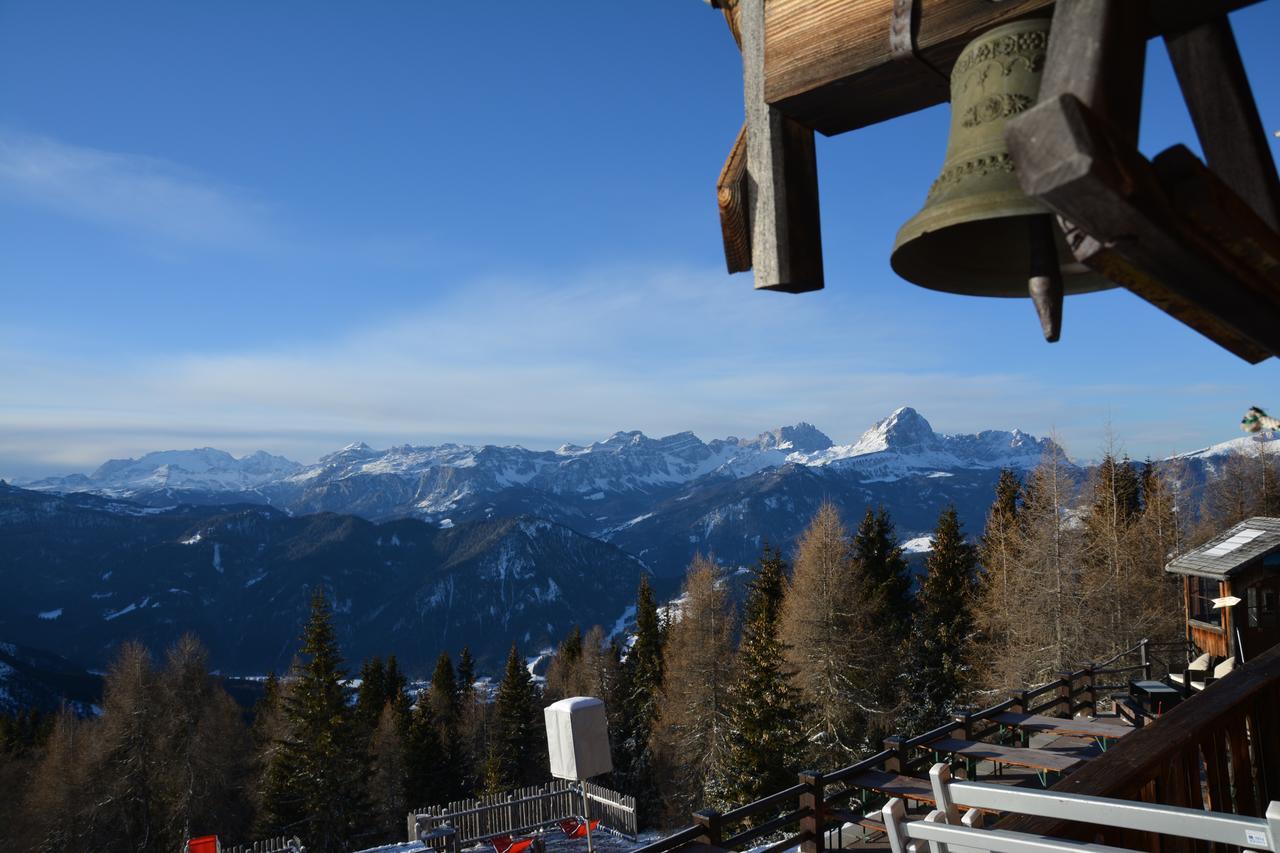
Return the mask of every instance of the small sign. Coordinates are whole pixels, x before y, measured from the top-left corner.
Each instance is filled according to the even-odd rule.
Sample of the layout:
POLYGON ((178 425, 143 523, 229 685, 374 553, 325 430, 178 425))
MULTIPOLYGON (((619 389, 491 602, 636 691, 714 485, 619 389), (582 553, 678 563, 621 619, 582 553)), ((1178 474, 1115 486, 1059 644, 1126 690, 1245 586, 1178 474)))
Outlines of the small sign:
POLYGON ((1263 847, 1268 847, 1266 833, 1252 830, 1246 830, 1246 843, 1252 845, 1257 845, 1263 847))

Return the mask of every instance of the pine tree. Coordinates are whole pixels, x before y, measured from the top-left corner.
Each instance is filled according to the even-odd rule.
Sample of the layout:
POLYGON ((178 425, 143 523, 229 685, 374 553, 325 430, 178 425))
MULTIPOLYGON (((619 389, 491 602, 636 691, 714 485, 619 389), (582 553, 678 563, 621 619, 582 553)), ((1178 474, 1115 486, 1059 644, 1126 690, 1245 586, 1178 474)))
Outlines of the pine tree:
POLYGON ((859 562, 867 583, 876 593, 882 609, 875 619, 883 626, 883 633, 886 643, 894 645, 905 637, 910 627, 911 581, 908 565, 898 544, 893 522, 882 505, 877 512, 868 509, 853 539, 853 558, 859 562))
POLYGON ((536 691, 527 668, 514 643, 507 659, 504 677, 498 688, 494 703, 494 719, 490 734, 485 786, 488 793, 498 793, 536 782, 547 775, 545 729, 536 691))
POLYGON ((405 741, 405 792, 409 807, 416 808, 448 803, 453 795, 444 779, 451 769, 439 736, 439 726, 427 691, 421 691, 418 695, 409 719, 407 735, 405 741))
POLYGON ((580 695, 588 695, 581 689, 585 678, 582 672, 583 646, 583 638, 580 626, 574 625, 570 632, 559 645, 547 671, 545 693, 548 702, 553 702, 563 698, 580 695))
POLYGON ((370 740, 370 772, 368 778, 368 794, 372 815, 374 832, 371 837, 375 843, 389 843, 401 836, 404 831, 404 817, 410 805, 407 800, 408 772, 404 725, 394 701, 387 701, 370 740))
POLYGON ((1080 570, 1088 631, 1081 637, 1083 644, 1075 649, 1078 660, 1106 658, 1143 638, 1148 627, 1138 619, 1145 582, 1137 563, 1139 555, 1136 526, 1141 511, 1139 478, 1128 458, 1117 459, 1109 447, 1090 477, 1088 502, 1084 508, 1080 570))
POLYGON ((666 805, 680 815, 705 806, 727 807, 730 784, 729 773, 730 691, 733 681, 733 648, 734 616, 720 568, 710 559, 698 555, 690 565, 682 591, 682 603, 678 617, 669 625, 664 650, 664 681, 661 691, 660 710, 652 736, 652 749, 666 805))
POLYGON ((728 799, 735 803, 750 802, 770 792, 787 787, 793 782, 799 759, 805 750, 803 728, 808 711, 793 681, 795 674, 787 665, 785 648, 780 637, 780 624, 787 579, 787 566, 779 550, 766 545, 757 564, 747 598, 736 680, 730 695, 728 778, 731 782, 728 799))
POLYGON ((977 581, 977 561, 974 547, 966 541, 954 506, 949 506, 940 516, 933 535, 933 548, 926 560, 926 574, 918 594, 904 673, 905 691, 904 714, 899 718, 903 733, 917 734, 942 723, 959 705, 969 684, 970 664, 974 622, 972 610, 977 581))
POLYGON ((1022 502, 1017 512, 1016 575, 1009 582, 1011 619, 1005 633, 1006 641, 1001 655, 989 661, 991 687, 1011 689, 1052 680, 1056 673, 1081 662, 1079 651, 1086 605, 1079 577, 1079 534, 1069 522, 1067 511, 1074 506, 1075 485, 1062 454, 1055 444, 1046 452, 1040 464, 1028 474, 1022 489, 1022 502))
POLYGON ((976 613, 981 649, 979 656, 989 664, 983 667, 985 687, 993 687, 991 673, 999 671, 990 664, 1007 656, 1017 614, 1014 605, 1019 598, 1019 584, 1024 580, 1018 553, 1020 539, 1018 514, 1022 490, 1021 480, 1014 471, 1002 468, 996 488, 994 500, 987 514, 984 530, 978 546, 978 558, 983 570, 979 580, 978 605, 976 613))
POLYGON ((441 777, 438 783, 445 799, 452 800, 464 798, 463 779, 460 770, 461 735, 460 730, 462 710, 458 684, 451 658, 447 652, 442 652, 437 661, 427 696, 437 727, 437 735, 442 753, 441 777))
POLYGON ((457 670, 457 684, 459 708, 459 741, 455 751, 455 769, 460 779, 461 791, 467 796, 477 795, 482 790, 487 751, 487 728, 488 708, 475 691, 476 672, 474 659, 468 647, 464 647, 459 655, 457 670))
POLYGON ((343 684, 345 677, 325 593, 318 588, 311 602, 311 617, 302 634, 301 663, 294 669, 284 709, 289 732, 270 766, 266 808, 276 831, 301 835, 309 850, 324 853, 345 849, 349 840, 363 830, 368 817, 365 792, 366 754, 347 706, 343 684))
POLYGON ((384 664, 380 657, 376 656, 365 661, 360 670, 360 683, 358 687, 353 715, 355 724, 365 739, 370 738, 376 727, 388 696, 384 664))
POLYGON ((653 773, 650 745, 653 728, 658 712, 658 698, 663 682, 664 669, 662 628, 655 599, 647 577, 642 575, 637 593, 636 638, 623 663, 620 680, 621 735, 615 755, 616 773, 623 788, 636 796, 641 821, 651 821, 659 812, 657 789, 653 773))
POLYGON ((872 588, 852 556, 848 533, 833 504, 824 503, 799 539, 791 588, 785 597, 781 622, 781 635, 787 650, 787 665, 796 673, 794 681, 811 708, 806 724, 806 737, 812 751, 805 762, 820 768, 842 766, 861 753, 869 732, 872 718, 885 710, 876 705, 883 687, 878 680, 883 670, 883 658, 895 650, 885 648, 874 616, 883 611, 879 591, 872 588))

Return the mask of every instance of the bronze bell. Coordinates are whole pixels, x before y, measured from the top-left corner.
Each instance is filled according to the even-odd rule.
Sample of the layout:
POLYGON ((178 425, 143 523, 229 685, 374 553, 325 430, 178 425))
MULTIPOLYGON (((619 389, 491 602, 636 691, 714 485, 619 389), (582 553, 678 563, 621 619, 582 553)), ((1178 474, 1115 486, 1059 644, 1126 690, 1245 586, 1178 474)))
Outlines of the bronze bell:
POLYGON ((1076 262, 1050 209, 1021 192, 1003 133, 1007 121, 1036 103, 1047 48, 1050 22, 1046 19, 1031 19, 996 27, 968 44, 955 62, 950 79, 952 112, 949 138, 943 168, 930 189, 923 208, 899 229, 890 263, 897 274, 919 286, 960 294, 1002 297, 1033 296, 1047 340, 1058 340, 1063 293, 1084 293, 1116 286, 1110 281, 1076 262))

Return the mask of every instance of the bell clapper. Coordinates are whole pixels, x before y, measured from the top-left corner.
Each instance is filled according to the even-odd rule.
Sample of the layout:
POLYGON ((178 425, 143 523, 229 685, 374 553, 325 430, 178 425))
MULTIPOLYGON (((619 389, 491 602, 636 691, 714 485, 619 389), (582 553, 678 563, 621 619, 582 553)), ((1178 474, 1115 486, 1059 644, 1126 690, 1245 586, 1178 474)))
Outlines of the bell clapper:
POLYGON ((1055 224, 1050 214, 1027 216, 1030 256, 1028 290, 1037 312, 1045 339, 1049 342, 1056 342, 1060 338, 1064 297, 1064 285, 1056 248, 1055 224))

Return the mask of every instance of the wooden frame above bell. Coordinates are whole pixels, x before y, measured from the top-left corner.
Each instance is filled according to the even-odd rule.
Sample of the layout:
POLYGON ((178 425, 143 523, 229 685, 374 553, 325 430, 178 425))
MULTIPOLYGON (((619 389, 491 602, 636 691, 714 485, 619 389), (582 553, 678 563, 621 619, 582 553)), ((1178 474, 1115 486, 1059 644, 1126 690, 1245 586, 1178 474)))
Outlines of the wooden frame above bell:
MULTIPOLYGON (((757 288, 801 292, 823 286, 814 130, 832 135, 915 111, 946 99, 938 83, 971 39, 995 26, 1052 11, 1054 23, 1045 74, 1053 78, 1032 108, 1011 122, 1007 138, 1021 187, 1049 208, 1078 262, 1127 288, 1244 359, 1255 362, 1280 353, 1280 189, 1226 15, 1259 0, 941 0, 824 0, 706 0, 723 11, 743 52, 747 120, 716 183, 728 270, 754 269, 757 288), (1209 166, 1178 146, 1149 161, 1138 153, 1133 138, 1141 100, 1141 65, 1147 39, 1164 37, 1209 166)), ((1059 286, 1050 276, 1039 289, 1037 306, 1048 337, 1054 337, 1060 320, 1059 286)))
POLYGON ((745 120, 716 186, 727 268, 730 273, 753 270, 756 289, 802 294, 824 287, 816 153, 813 131, 782 114, 764 100, 765 0, 722 0, 726 19, 743 55, 745 120))
POLYGON ((1023 191, 1051 207, 1068 233, 1074 257, 1252 364, 1280 352, 1280 183, 1225 14, 1165 34, 1165 40, 1209 164, 1206 168, 1185 146, 1174 146, 1149 161, 1136 150, 1136 130, 1142 90, 1141 68, 1150 21, 1145 5, 1121 0, 1062 0, 1056 8, 1043 82, 1036 105, 1009 122, 1005 135, 1023 191))

